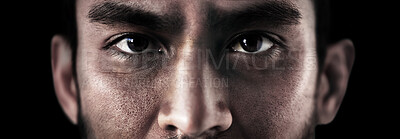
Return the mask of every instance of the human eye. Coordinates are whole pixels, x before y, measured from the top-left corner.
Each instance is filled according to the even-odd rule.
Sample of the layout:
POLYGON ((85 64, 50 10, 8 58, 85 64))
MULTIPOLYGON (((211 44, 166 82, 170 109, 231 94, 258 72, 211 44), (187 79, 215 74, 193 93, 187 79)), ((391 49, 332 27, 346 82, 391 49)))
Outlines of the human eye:
POLYGON ((104 47, 107 49, 112 48, 124 54, 132 55, 145 53, 148 52, 154 52, 161 51, 161 47, 158 47, 151 38, 141 34, 131 33, 123 33, 125 34, 118 35, 111 37, 110 42, 104 47))
POLYGON ((227 48, 228 49, 233 52, 239 52, 252 54, 259 53, 266 51, 270 49, 276 45, 280 43, 278 41, 269 35, 270 34, 259 32, 244 32, 246 33, 241 33, 232 38, 227 48))
POLYGON ((113 35, 106 39, 104 43, 105 43, 101 49, 104 55, 100 58, 104 58, 101 63, 104 63, 101 68, 106 71, 110 71, 113 73, 129 73, 142 71, 146 71, 149 69, 156 69, 166 61, 165 57, 166 55, 166 50, 162 42, 158 41, 157 37, 153 37, 152 35, 148 35, 139 33, 126 32, 128 33, 120 33, 113 35))

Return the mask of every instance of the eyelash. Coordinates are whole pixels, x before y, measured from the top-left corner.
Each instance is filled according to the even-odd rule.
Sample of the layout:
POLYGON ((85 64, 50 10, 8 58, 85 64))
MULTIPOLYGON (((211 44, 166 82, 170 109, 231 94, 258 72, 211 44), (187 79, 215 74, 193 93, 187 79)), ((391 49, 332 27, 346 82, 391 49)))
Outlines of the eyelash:
POLYGON ((113 46, 117 44, 120 41, 128 37, 131 37, 140 36, 149 40, 150 41, 152 41, 152 39, 151 39, 145 35, 138 33, 127 32, 123 33, 115 35, 112 36, 107 39, 106 38, 106 42, 105 46, 101 47, 104 49, 108 49, 113 46))
POLYGON ((135 55, 127 53, 112 48, 116 45, 116 44, 124 39, 128 38, 129 37, 135 37, 140 36, 144 38, 148 39, 149 43, 150 44, 154 44, 154 40, 147 36, 139 33, 127 32, 123 32, 125 33, 122 33, 115 35, 112 36, 107 39, 105 44, 102 48, 102 49, 107 51, 112 56, 114 56, 118 58, 116 59, 123 60, 129 60, 135 55))
MULTIPOLYGON (((229 45, 224 48, 228 48, 233 44, 237 43, 238 38, 242 36, 243 35, 250 34, 252 33, 257 34, 263 37, 265 37, 274 43, 274 45, 277 45, 284 48, 285 48, 289 47, 283 43, 283 42, 278 39, 275 38, 268 34, 272 34, 268 32, 260 31, 245 31, 247 32, 242 32, 235 35, 229 39, 228 39, 227 43, 224 43, 229 45)), ((278 36, 280 38, 278 35, 277 35, 274 34, 272 35, 278 36)))
POLYGON ((228 44, 223 48, 225 49, 229 49, 238 42, 238 39, 243 35, 249 34, 252 33, 259 34, 259 35, 268 39, 273 43, 273 46, 268 50, 264 52, 253 54, 246 54, 244 53, 231 51, 230 53, 237 55, 244 56, 244 57, 252 55, 255 56, 266 56, 269 58, 273 59, 279 57, 280 53, 281 53, 284 51, 288 50, 289 46, 288 46, 280 40, 281 38, 280 36, 273 33, 268 32, 264 31, 248 31, 244 32, 238 33, 226 41, 225 44, 228 44), (272 35, 273 35, 279 38, 278 40, 277 38, 270 36, 272 35))
POLYGON ((107 49, 110 51, 108 51, 111 56, 115 57, 119 60, 130 60, 133 56, 132 54, 128 54, 117 50, 111 49, 107 49))

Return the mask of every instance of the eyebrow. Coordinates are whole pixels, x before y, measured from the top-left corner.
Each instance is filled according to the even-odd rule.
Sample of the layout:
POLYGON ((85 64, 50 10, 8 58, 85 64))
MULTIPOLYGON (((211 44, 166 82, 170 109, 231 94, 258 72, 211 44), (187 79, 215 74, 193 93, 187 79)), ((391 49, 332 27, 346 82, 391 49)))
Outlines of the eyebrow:
POLYGON ((184 19, 180 16, 176 14, 159 14, 146 10, 142 6, 134 5, 127 5, 122 3, 112 2, 104 2, 92 6, 88 13, 87 17, 90 19, 90 22, 95 22, 111 26, 113 26, 121 24, 125 24, 144 27, 149 28, 153 30, 159 31, 163 30, 164 31, 178 31, 182 29, 184 19))
POLYGON ((271 1, 270 1, 260 4, 255 4, 245 9, 247 10, 239 11, 235 13, 238 18, 245 19, 267 19, 270 21, 275 23, 289 25, 296 24, 300 23, 299 18, 300 20, 302 16, 298 9, 294 4, 287 2, 271 1))
POLYGON ((250 26, 255 24, 259 24, 273 26, 292 25, 296 25, 300 23, 302 16, 298 8, 293 4, 288 2, 268 1, 264 1, 266 2, 251 5, 239 10, 227 11, 216 10, 211 13, 218 13, 216 14, 209 14, 208 18, 214 22, 209 24, 214 28, 218 28, 222 30, 231 29, 242 28, 245 26, 250 26))

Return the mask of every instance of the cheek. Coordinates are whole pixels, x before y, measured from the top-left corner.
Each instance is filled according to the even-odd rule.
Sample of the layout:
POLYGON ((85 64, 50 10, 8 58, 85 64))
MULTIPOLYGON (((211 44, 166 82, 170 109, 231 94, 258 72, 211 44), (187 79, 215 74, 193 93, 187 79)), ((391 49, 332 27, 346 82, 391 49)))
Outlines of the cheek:
MULTIPOLYGON (((101 72, 93 70, 86 70, 82 67, 78 67, 78 83, 80 88, 81 108, 82 114, 92 130, 97 135, 117 135, 117 137, 139 137, 148 131, 150 127, 156 117, 160 100, 162 98, 161 94, 165 91, 165 81, 160 80, 156 72, 147 74, 145 76, 134 74, 122 74, 118 72, 101 72)), ((92 63, 84 66, 89 69, 96 66, 96 63, 92 63)))
MULTIPOLYGON (((305 61, 308 61, 308 52, 299 50, 300 51, 293 51, 291 56, 289 58, 289 53, 285 53, 288 58, 281 59, 275 63, 275 68, 271 68, 266 70, 254 70, 250 72, 238 71, 241 75, 229 80, 231 84, 230 89, 230 101, 232 112, 238 123, 249 134, 253 135, 280 136, 276 133, 292 133, 296 132, 300 134, 298 130, 307 128, 303 125, 307 125, 313 113, 314 105, 313 99, 317 70, 309 69, 305 61)), ((316 58, 311 60, 315 62, 316 58)))

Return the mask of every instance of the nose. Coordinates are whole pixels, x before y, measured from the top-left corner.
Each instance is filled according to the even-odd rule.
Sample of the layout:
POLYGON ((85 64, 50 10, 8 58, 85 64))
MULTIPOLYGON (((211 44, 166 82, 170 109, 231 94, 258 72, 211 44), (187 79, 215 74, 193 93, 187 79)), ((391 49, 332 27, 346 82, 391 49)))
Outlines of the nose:
POLYGON ((217 78, 209 64, 205 62, 200 62, 196 53, 200 52, 202 50, 192 50, 190 45, 186 46, 182 50, 175 68, 174 80, 170 88, 173 88, 168 91, 160 108, 160 111, 158 115, 158 124, 162 129, 176 132, 178 134, 196 137, 208 134, 221 132, 226 130, 232 125, 232 116, 226 102, 223 91, 223 87, 219 86, 217 87, 212 85, 212 80, 217 78))

